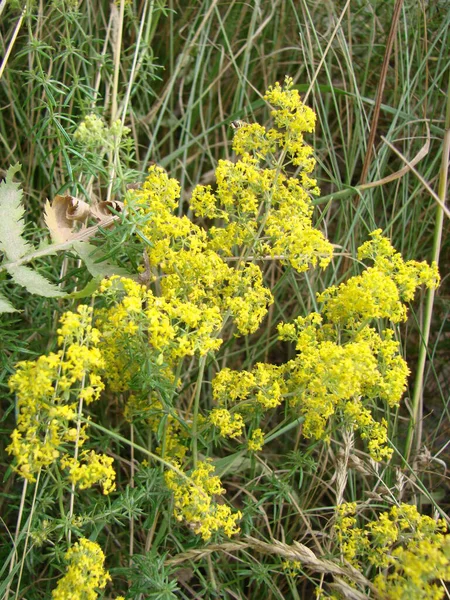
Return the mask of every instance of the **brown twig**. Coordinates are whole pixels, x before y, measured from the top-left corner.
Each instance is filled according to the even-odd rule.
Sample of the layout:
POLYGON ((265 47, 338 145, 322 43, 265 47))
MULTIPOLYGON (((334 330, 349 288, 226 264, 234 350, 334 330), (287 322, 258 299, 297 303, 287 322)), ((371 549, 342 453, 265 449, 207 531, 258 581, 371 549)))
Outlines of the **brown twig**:
POLYGON ((364 184, 366 181, 370 165, 372 154, 372 150, 376 134, 380 112, 383 94, 385 86, 388 68, 394 40, 396 35, 400 12, 403 4, 403 0, 396 0, 392 20, 391 27, 388 38, 385 51, 375 103, 374 110, 369 137, 368 144, 360 178, 360 184, 364 184))

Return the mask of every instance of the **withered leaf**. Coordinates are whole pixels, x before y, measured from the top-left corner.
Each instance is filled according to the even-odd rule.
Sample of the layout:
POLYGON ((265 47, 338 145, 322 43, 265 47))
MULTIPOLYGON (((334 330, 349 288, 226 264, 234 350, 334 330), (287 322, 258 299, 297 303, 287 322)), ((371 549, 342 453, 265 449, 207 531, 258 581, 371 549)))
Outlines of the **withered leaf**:
POLYGON ((105 201, 92 206, 74 196, 68 195, 58 195, 54 198, 52 204, 47 200, 45 207, 44 218, 52 239, 56 243, 61 243, 72 240, 87 239, 97 231, 99 226, 104 227, 110 226, 118 218, 111 212, 110 208, 119 213, 124 210, 124 204, 119 201, 105 201), (86 223, 89 217, 96 219, 98 224, 86 229, 75 229, 78 222, 86 223))
POLYGON ((60 243, 71 240, 77 235, 74 231, 74 222, 85 222, 90 215, 90 206, 85 202, 68 194, 66 195, 58 195, 54 198, 52 204, 47 199, 45 207, 44 219, 54 243, 60 243))

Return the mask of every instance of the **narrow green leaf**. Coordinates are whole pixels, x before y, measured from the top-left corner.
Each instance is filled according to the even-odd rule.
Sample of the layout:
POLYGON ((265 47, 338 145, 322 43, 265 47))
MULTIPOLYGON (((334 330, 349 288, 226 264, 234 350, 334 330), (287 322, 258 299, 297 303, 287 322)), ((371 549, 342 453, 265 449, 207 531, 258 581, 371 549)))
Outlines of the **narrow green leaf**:
POLYGON ((88 282, 84 288, 78 291, 70 293, 66 296, 69 298, 80 299, 92 296, 92 295, 98 288, 103 278, 101 277, 94 277, 88 282))
POLYGON ((8 313, 17 312, 17 311, 7 298, 1 294, 0 295, 0 313, 8 313))
POLYGON ((7 271, 13 278, 16 283, 26 288, 28 292, 45 297, 61 297, 66 295, 66 293, 61 291, 59 288, 50 282, 44 277, 28 267, 21 265, 19 266, 11 266, 7 267, 7 271))
POLYGON ((73 247, 85 264, 90 274, 95 278, 100 278, 109 277, 113 275, 130 276, 130 273, 125 269, 107 260, 102 260, 102 254, 100 250, 94 246, 86 242, 77 241, 73 243, 73 247))
POLYGON ((25 212, 23 205, 21 204, 22 192, 19 188, 19 184, 13 182, 13 177, 21 167, 20 163, 8 169, 5 181, 0 184, 0 250, 4 252, 8 259, 14 261, 33 251, 33 247, 23 239, 24 225, 22 220, 25 212))
POLYGON ((220 458, 213 461, 216 470, 215 472, 218 476, 223 477, 229 472, 238 473, 251 467, 251 461, 247 454, 246 457, 246 451, 242 450, 221 458, 220 458))

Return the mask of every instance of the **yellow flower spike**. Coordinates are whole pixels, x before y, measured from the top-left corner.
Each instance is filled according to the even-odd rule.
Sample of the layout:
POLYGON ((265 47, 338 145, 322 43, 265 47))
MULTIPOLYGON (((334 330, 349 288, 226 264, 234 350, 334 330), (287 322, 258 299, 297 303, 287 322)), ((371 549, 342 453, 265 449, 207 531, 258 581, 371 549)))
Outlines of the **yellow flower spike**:
POLYGON ((53 600, 94 600, 98 597, 98 589, 104 589, 107 583, 111 578, 108 572, 104 568, 105 556, 98 544, 82 537, 79 542, 75 543, 66 553, 64 558, 68 563, 66 570, 66 574, 59 580, 57 586, 52 592, 52 596, 53 600))
POLYGON ((56 353, 40 356, 36 361, 24 361, 16 365, 16 371, 9 380, 10 389, 16 393, 19 411, 17 426, 11 437, 12 442, 7 448, 7 452, 15 457, 16 463, 14 469, 30 482, 34 482, 36 473, 43 468, 47 468, 59 458, 61 450, 66 442, 82 444, 87 438, 84 426, 77 437, 76 429, 69 423, 76 418, 76 407, 78 399, 83 399, 87 403, 97 400, 105 386, 99 373, 106 365, 101 352, 96 346, 100 338, 100 332, 92 326, 93 308, 82 304, 75 312, 66 312, 61 317, 58 332, 60 343, 65 347, 56 353))
POLYGON ((315 164, 315 160, 311 158, 312 149, 305 144, 303 138, 303 133, 311 132, 315 129, 316 116, 313 110, 302 103, 298 91, 292 88, 294 83, 291 78, 286 77, 283 89, 278 82, 267 91, 264 97, 274 108, 271 113, 276 125, 282 133, 279 142, 282 148, 286 149, 292 157, 293 164, 302 166, 306 172, 311 172, 315 164))
POLYGON ((253 431, 251 436, 247 444, 249 451, 256 452, 262 450, 264 443, 264 432, 259 428, 253 431))

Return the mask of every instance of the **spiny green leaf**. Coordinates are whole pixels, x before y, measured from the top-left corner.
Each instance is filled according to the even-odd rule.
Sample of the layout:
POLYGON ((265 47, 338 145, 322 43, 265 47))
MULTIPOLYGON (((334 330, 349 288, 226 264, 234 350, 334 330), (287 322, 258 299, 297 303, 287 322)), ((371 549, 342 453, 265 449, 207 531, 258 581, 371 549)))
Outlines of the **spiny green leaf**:
POLYGON ((67 295, 56 286, 50 282, 44 277, 35 271, 27 267, 21 265, 19 266, 8 266, 7 271, 13 278, 16 283, 26 288, 29 293, 47 297, 61 297, 67 295))
POLYGON ((24 224, 22 220, 24 215, 24 208, 21 202, 22 196, 22 192, 19 188, 19 184, 13 182, 13 177, 21 167, 20 163, 8 169, 5 181, 0 184, 0 250, 4 252, 8 259, 12 261, 19 259, 33 250, 33 247, 23 239, 24 224))
POLYGON ((17 312, 17 311, 9 301, 6 297, 1 294, 0 295, 0 313, 8 313, 17 312))

